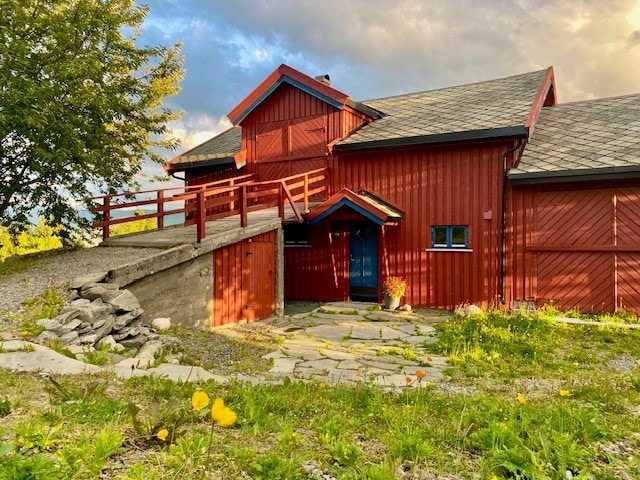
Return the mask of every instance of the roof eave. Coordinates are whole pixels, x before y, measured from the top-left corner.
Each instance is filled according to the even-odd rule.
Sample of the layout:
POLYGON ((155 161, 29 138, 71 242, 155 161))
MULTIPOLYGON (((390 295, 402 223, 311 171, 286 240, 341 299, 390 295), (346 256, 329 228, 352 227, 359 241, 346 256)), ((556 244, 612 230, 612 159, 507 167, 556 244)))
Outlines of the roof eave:
POLYGON ((640 165, 635 166, 617 167, 610 167, 593 169, 575 170, 570 171, 568 170, 544 172, 518 173, 514 174, 510 172, 507 177, 512 185, 518 185, 552 183, 580 182, 589 181, 614 180, 636 178, 640 178, 640 165))
POLYGON ((284 64, 282 64, 272 73, 228 114, 229 118, 234 125, 238 125, 252 111, 279 86, 283 83, 288 83, 342 110, 349 96, 284 64))
POLYGON ((348 151, 366 149, 411 146, 440 143, 445 143, 474 140, 509 138, 526 138, 528 135, 528 131, 525 125, 476 130, 417 136, 377 140, 349 143, 337 143, 334 148, 338 151, 348 151))
POLYGON ((165 169, 168 174, 175 172, 185 171, 197 168, 201 168, 213 166, 223 166, 230 165, 236 166, 234 156, 228 157, 197 161, 185 161, 177 163, 169 163, 165 164, 165 169))

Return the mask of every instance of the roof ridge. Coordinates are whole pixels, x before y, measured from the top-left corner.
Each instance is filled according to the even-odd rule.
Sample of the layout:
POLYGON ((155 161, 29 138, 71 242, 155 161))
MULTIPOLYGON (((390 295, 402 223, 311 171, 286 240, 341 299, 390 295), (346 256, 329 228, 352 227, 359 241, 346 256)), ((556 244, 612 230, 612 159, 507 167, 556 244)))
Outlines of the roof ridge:
POLYGON ((585 104, 590 103, 594 103, 602 101, 635 97, 640 97, 640 93, 630 93, 632 94, 617 95, 606 97, 590 99, 578 100, 567 102, 558 103, 554 105, 546 107, 543 107, 543 110, 550 109, 555 109, 559 107, 565 106, 569 106, 583 103, 585 104))
POLYGON ((527 75, 531 75, 536 73, 547 72, 553 67, 551 66, 543 69, 512 75, 497 78, 462 84, 418 91, 407 93, 359 101, 373 109, 366 102, 372 102, 410 96, 419 94, 436 92, 438 91, 456 88, 482 84, 519 77, 527 75))

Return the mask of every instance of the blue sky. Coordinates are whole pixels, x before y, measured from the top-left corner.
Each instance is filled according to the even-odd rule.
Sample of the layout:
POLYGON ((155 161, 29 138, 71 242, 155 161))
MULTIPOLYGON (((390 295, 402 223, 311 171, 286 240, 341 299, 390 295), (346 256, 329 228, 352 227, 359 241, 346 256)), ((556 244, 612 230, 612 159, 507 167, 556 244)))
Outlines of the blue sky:
POLYGON ((186 72, 181 93, 168 101, 171 106, 185 111, 184 118, 173 125, 174 132, 183 140, 181 151, 194 146, 230 126, 225 115, 282 62, 313 76, 329 73, 334 87, 359 100, 474 82, 536 70, 553 65, 556 72, 559 100, 563 102, 640 92, 640 0, 561 1, 541 0, 453 0, 449 1, 407 0, 146 0, 150 13, 144 26, 142 40, 146 44, 171 44, 182 40, 186 72))

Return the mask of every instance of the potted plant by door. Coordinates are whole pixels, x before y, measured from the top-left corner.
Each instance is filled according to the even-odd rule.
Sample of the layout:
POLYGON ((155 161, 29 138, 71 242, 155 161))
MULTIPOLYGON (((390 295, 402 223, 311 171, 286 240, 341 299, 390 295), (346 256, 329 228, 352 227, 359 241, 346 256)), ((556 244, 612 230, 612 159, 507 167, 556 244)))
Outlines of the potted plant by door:
POLYGON ((400 305, 400 300, 405 294, 407 286, 407 282, 402 277, 394 276, 390 276, 383 282, 383 288, 385 308, 389 310, 396 310, 400 305))

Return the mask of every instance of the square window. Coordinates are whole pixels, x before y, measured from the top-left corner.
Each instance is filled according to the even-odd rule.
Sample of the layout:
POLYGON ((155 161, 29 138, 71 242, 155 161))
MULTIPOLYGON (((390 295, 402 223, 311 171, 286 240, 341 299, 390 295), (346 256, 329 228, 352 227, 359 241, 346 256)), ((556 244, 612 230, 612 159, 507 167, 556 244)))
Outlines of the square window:
POLYGON ((446 248, 448 246, 447 239, 447 227, 441 226, 443 227, 436 227, 432 227, 433 247, 442 247, 446 248))
POLYGON ((284 234, 284 240, 285 246, 302 245, 309 245, 309 229, 308 225, 303 223, 304 224, 288 224, 283 226, 284 234))
POLYGON ((451 229, 451 247, 456 248, 466 248, 467 244, 466 234, 467 230, 467 227, 459 226, 452 226, 451 229))
POLYGON ((468 226, 456 225, 441 226, 432 226, 432 248, 457 249, 464 249, 468 248, 468 226))

